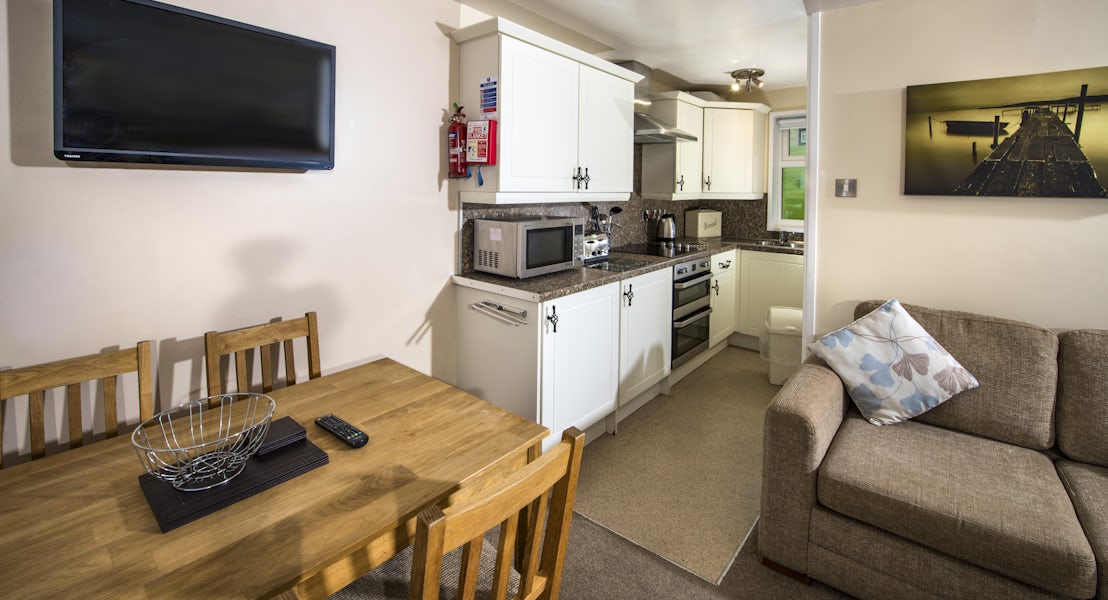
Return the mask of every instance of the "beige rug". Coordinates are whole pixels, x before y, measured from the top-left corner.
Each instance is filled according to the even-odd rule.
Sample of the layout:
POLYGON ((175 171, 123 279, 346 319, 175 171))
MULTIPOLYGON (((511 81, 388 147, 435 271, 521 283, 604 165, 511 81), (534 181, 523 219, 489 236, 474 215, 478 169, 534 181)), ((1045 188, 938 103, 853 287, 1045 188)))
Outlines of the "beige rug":
POLYGON ((712 583, 719 583, 759 515, 763 411, 780 388, 768 383, 768 366, 756 352, 729 346, 671 389, 671 395, 660 395, 619 424, 618 434, 599 437, 586 446, 575 507, 577 512, 712 583))

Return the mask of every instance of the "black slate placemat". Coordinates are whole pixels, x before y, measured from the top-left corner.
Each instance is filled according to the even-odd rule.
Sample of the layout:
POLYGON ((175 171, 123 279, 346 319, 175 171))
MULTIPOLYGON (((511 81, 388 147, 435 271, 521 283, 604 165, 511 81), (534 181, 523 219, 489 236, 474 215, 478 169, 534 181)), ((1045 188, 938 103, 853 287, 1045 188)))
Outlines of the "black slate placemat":
POLYGON ((181 491, 147 473, 138 477, 141 488, 162 532, 164 533, 200 518, 328 463, 328 455, 309 440, 302 439, 265 455, 255 455, 249 459, 243 472, 226 484, 207 490, 189 492, 181 491))
POLYGON ((274 421, 269 426, 265 440, 257 452, 258 455, 264 455, 281 448, 292 443, 306 438, 306 429, 290 417, 287 416, 274 421))

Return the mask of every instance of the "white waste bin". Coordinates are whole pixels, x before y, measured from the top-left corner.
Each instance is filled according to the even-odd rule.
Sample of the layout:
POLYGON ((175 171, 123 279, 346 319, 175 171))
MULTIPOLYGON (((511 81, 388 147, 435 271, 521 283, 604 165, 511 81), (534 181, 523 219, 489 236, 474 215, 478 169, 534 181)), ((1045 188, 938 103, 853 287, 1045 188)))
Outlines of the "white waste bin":
POLYGON ((760 350, 762 358, 769 361, 769 380, 771 384, 780 385, 795 371, 801 361, 802 310, 794 307, 771 306, 768 310, 763 331, 760 338, 760 350))

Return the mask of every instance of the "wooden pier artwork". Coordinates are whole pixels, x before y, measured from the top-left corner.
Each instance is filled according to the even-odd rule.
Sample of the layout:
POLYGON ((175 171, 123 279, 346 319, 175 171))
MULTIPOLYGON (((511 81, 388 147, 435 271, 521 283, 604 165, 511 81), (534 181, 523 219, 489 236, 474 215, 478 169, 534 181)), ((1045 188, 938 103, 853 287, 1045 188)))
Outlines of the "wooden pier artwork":
POLYGON ((1108 197, 1108 193, 1097 180, 1095 171, 1070 130, 1053 112, 1046 108, 1035 108, 1025 111, 1018 130, 1001 142, 953 192, 957 195, 1057 197, 1108 197))

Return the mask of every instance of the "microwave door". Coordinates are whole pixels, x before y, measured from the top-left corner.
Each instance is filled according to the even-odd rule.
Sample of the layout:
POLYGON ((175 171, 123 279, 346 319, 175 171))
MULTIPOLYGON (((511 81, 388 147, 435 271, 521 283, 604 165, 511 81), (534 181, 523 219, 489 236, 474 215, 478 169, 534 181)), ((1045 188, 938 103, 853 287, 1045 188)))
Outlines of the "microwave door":
POLYGON ((549 266, 563 263, 571 259, 572 241, 568 231, 569 227, 551 227, 539 229, 531 229, 526 232, 526 263, 525 267, 527 270, 538 269, 549 266))

